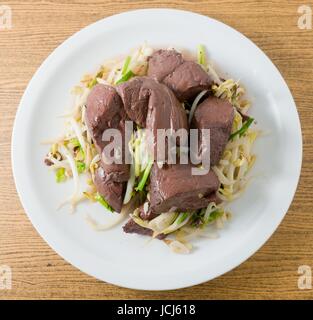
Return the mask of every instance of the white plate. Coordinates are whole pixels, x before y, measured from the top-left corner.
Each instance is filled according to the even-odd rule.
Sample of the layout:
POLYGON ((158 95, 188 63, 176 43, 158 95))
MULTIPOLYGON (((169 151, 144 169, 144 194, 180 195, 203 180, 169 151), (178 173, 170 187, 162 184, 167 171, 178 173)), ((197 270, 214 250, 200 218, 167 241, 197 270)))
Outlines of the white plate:
POLYGON ((279 72, 263 52, 239 32, 213 19, 189 12, 164 9, 149 9, 124 13, 104 19, 82 30, 67 40, 48 57, 31 80, 20 103, 13 129, 12 158, 15 181, 22 204, 32 223, 43 238, 59 255, 81 270, 99 279, 124 287, 151 290, 163 290, 180 288, 198 284, 216 277, 234 268, 244 261, 263 245, 276 229, 287 211, 295 192, 300 172, 302 156, 301 128, 295 104, 286 84, 279 72), (203 239, 195 241, 195 248, 190 255, 178 255, 173 253, 159 240, 148 242, 145 237, 124 234, 120 226, 103 233, 95 232, 85 223, 84 214, 91 213, 106 217, 101 207, 94 205, 82 205, 75 215, 69 214, 67 207, 59 212, 55 209, 71 191, 71 182, 59 185, 55 183, 53 174, 43 164, 43 158, 48 148, 39 144, 43 139, 58 136, 62 129, 63 121, 56 117, 63 113, 69 99, 69 92, 85 73, 95 70, 105 59, 126 53, 131 49, 140 45, 145 41, 156 48, 172 46, 194 50, 199 43, 205 44, 211 58, 219 68, 244 84, 253 103, 251 113, 258 121, 258 126, 270 134, 257 141, 255 151, 258 157, 253 173, 255 178, 243 196, 231 206, 234 216, 233 220, 221 231, 218 240, 203 239))

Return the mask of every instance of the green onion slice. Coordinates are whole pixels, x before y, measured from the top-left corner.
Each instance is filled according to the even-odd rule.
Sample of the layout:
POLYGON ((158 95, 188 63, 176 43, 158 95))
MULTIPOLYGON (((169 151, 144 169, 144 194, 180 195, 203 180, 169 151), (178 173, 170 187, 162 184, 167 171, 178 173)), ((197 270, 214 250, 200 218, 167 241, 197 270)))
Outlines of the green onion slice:
POLYGON ((123 75, 122 76, 115 84, 119 84, 127 81, 131 78, 135 76, 135 74, 131 71, 133 70, 130 70, 128 71, 123 75))
POLYGON ((239 135, 241 137, 248 129, 253 122, 254 120, 254 118, 250 117, 249 119, 245 121, 241 128, 232 134, 230 135, 229 140, 231 140, 237 135, 239 135))
POLYGON ((108 210, 111 212, 114 212, 113 208, 110 206, 103 196, 102 196, 98 193, 96 193, 94 199, 98 202, 108 210))
POLYGON ((206 59, 205 48, 201 43, 199 46, 198 44, 197 53, 197 59, 198 63, 204 67, 206 67, 206 59))
POLYGON ((66 180, 65 172, 65 168, 58 168, 56 172, 55 179, 56 177, 56 182, 58 183, 62 182, 66 180))
POLYGON ((142 177, 138 185, 135 189, 137 191, 142 191, 150 174, 151 169, 153 164, 153 162, 150 162, 145 169, 142 177))
POLYGON ((123 76, 127 73, 128 69, 131 59, 131 57, 129 56, 127 56, 123 65, 122 70, 121 72, 123 76))

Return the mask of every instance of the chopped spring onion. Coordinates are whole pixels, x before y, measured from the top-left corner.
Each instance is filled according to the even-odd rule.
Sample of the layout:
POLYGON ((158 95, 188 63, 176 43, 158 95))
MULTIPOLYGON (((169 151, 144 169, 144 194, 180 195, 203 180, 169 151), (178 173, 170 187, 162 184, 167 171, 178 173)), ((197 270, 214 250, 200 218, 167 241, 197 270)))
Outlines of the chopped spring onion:
POLYGON ((78 151, 75 152, 75 160, 84 160, 85 158, 85 154, 78 139, 76 138, 71 138, 67 144, 71 144, 74 150, 77 148, 78 148, 78 151))
POLYGON ((167 213, 163 213, 158 216, 150 221, 149 220, 149 225, 153 231, 157 232, 161 232, 173 223, 176 219, 178 215, 178 213, 174 212, 165 212, 167 213))
POLYGON ((85 140, 82 134, 82 130, 80 126, 74 118, 70 118, 70 123, 80 144, 81 149, 84 154, 85 154, 86 150, 86 145, 85 140))
POLYGON ((222 210, 218 210, 218 209, 214 211, 210 213, 210 214, 206 220, 205 222, 204 220, 204 225, 206 225, 216 220, 224 215, 224 211, 222 210))
POLYGON ((135 189, 137 191, 142 191, 150 174, 151 169, 153 164, 153 162, 150 162, 145 169, 141 179, 138 185, 135 189))
POLYGON ((149 222, 147 220, 143 220, 139 217, 134 214, 132 214, 130 215, 134 222, 142 227, 147 228, 152 230, 150 226, 149 227, 149 222))
POLYGON ((199 64, 206 68, 206 62, 205 49, 204 45, 200 44, 199 46, 198 44, 197 51, 197 60, 199 64))
POLYGON ((195 99, 191 107, 189 115, 189 119, 188 120, 190 124, 193 117, 195 111, 197 107, 199 102, 203 96, 207 93, 208 90, 204 90, 202 91, 201 91, 195 99))
POLYGON ((103 71, 99 71, 96 75, 95 78, 91 79, 87 84, 87 86, 90 90, 91 89, 98 83, 97 78, 102 78, 103 74, 103 71))
POLYGON ((203 219, 205 212, 206 209, 204 208, 199 211, 194 212, 194 213, 191 218, 191 226, 196 227, 198 227, 200 223, 201 224, 203 223, 203 219))
POLYGON ((86 164, 84 162, 80 161, 76 161, 76 165, 78 173, 80 174, 84 172, 86 168, 86 164))
POLYGON ((131 71, 133 70, 130 70, 128 71, 123 75, 122 76, 119 80, 117 80, 115 84, 119 84, 127 81, 131 78, 135 76, 135 74, 131 71))
POLYGON ((180 213, 176 219, 173 224, 172 224, 161 232, 159 233, 167 234, 171 233, 179 229, 186 224, 189 220, 191 216, 189 212, 182 212, 184 213, 180 213))
POLYGON ((86 191, 84 191, 83 194, 86 198, 93 202, 97 201, 95 199, 95 198, 94 194, 90 192, 86 191))
POLYGON ((98 193, 96 193, 94 198, 96 198, 94 199, 98 202, 108 210, 112 212, 114 212, 113 208, 110 206, 104 198, 103 196, 102 196, 98 193))
POLYGON ((224 215, 225 211, 221 208, 217 207, 215 203, 211 202, 208 206, 207 208, 204 208, 199 211, 197 211, 193 214, 191 218, 192 220, 191 225, 195 227, 201 226, 205 226, 216 220, 224 215))
POLYGON ((230 135, 229 140, 231 140, 237 135, 239 135, 241 137, 247 130, 250 126, 254 120, 255 119, 251 117, 246 121, 245 121, 241 128, 232 134, 230 135))
POLYGON ((94 78, 91 80, 90 81, 87 85, 87 86, 90 90, 92 88, 98 83, 96 78, 94 78))
POLYGON ((146 138, 145 129, 140 129, 137 125, 137 130, 135 136, 132 137, 129 143, 130 152, 133 156, 134 168, 135 177, 139 177, 141 173, 145 170, 150 161, 149 153, 150 153, 148 148, 146 138))
POLYGON ((127 56, 123 65, 121 73, 123 76, 127 73, 129 65, 131 61, 131 56, 127 56))
POLYGON ((177 224, 181 224, 189 215, 189 213, 187 212, 183 212, 185 213, 181 213, 179 216, 176 221, 177 224))
POLYGON ((56 176, 56 182, 58 183, 62 182, 66 180, 65 172, 65 168, 58 168, 56 172, 55 178, 56 176))
POLYGON ((81 145, 78 139, 77 138, 73 138, 69 140, 69 143, 73 145, 74 148, 78 147, 81 148, 81 145))

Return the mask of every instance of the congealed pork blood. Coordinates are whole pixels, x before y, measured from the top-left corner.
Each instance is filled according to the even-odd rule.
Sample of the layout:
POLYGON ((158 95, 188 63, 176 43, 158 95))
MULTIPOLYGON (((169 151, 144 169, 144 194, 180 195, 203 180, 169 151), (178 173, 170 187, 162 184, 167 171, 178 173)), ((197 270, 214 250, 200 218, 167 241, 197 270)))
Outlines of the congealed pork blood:
POLYGON ((180 101, 184 101, 195 98, 201 91, 211 88, 213 82, 208 73, 204 71, 202 67, 198 64, 192 61, 186 61, 179 66, 170 74, 164 79, 163 83, 167 85, 173 91, 176 96, 180 101))
POLYGON ((96 169, 95 174, 94 181, 96 188, 98 192, 116 212, 120 212, 122 207, 123 201, 123 196, 125 188, 125 184, 126 183, 113 181, 112 179, 109 179, 103 168, 100 165, 100 167, 96 169))
POLYGON ((117 91, 120 95, 124 105, 125 110, 129 118, 141 127, 151 129, 172 129, 176 130, 182 128, 187 128, 187 118, 184 110, 181 104, 167 87, 148 77, 136 77, 117 86, 117 91))
POLYGON ((147 113, 148 111, 148 105, 154 81, 148 78, 144 77, 136 77, 132 79, 117 86, 116 89, 119 94, 121 98, 126 112, 130 120, 134 121, 134 122, 141 127, 145 127, 147 113))
POLYGON ((115 128, 119 129, 124 123, 126 118, 126 114, 124 110, 122 102, 120 98, 115 89, 111 86, 101 84, 97 84, 92 90, 88 96, 87 101, 86 120, 89 131, 92 136, 95 146, 100 154, 103 148, 106 144, 106 142, 102 141, 102 135, 105 130, 109 128, 115 128))
POLYGON ((118 164, 114 163, 110 164, 107 164, 102 161, 102 166, 106 172, 107 178, 108 179, 118 182, 124 182, 128 181, 130 175, 130 171, 129 164, 121 163, 123 164, 118 164))
POLYGON ((165 50, 161 49, 153 53, 149 58, 149 66, 147 75, 152 78, 160 82, 161 82, 180 65, 184 62, 182 55, 175 50, 165 50))
MULTIPOLYGON (((179 129, 184 129, 188 130, 188 125, 186 113, 181 104, 170 89, 166 86, 148 77, 136 77, 122 84, 117 87, 117 90, 121 97, 127 114, 129 118, 140 126, 149 129, 153 135, 156 148, 157 134, 157 129, 171 129, 175 131, 179 129)), ((179 143, 183 143, 183 141, 179 141, 179 143)))
POLYGON ((215 173, 211 170, 206 175, 192 175, 192 164, 184 164, 164 165, 161 169, 154 163, 150 176, 150 199, 151 211, 155 213, 161 213, 168 212, 172 207, 182 211, 189 210, 195 210, 201 208, 207 207, 210 202, 220 203, 216 193, 219 187, 220 183, 215 173))
MULTIPOLYGON (((212 167, 217 164, 221 158, 226 145, 229 139, 231 132, 234 116, 234 108, 228 101, 211 96, 206 99, 199 105, 195 111, 191 124, 191 128, 202 129, 210 129, 210 163, 212 167)), ((199 140, 200 152, 201 150, 201 135, 199 135, 200 142, 199 140)))
MULTIPOLYGON (((127 233, 133 233, 143 235, 151 236, 153 235, 153 231, 152 230, 141 226, 137 224, 134 220, 130 219, 123 227, 124 232, 127 233)), ((160 240, 164 239, 167 236, 163 234, 160 234, 156 237, 160 240)))
POLYGON ((100 84, 97 84, 92 90, 87 98, 86 121, 87 126, 92 138, 97 151, 101 154, 104 148, 110 141, 103 141, 102 136, 104 131, 111 128, 118 129, 122 135, 123 142, 122 151, 121 149, 122 164, 108 164, 102 159, 102 165, 107 175, 115 181, 127 181, 129 177, 129 166, 124 163, 125 153, 124 151, 125 137, 124 133, 125 129, 125 121, 127 120, 127 116, 123 106, 123 104, 116 90, 112 86, 100 84))
POLYGON ((158 50, 149 58, 148 69, 148 76, 149 76, 167 85, 174 93, 179 100, 183 101, 195 98, 195 96, 203 90, 211 88, 213 80, 208 74, 200 65, 193 61, 188 61, 184 60, 181 54, 174 50, 158 50))
POLYGON ((147 117, 146 122, 146 128, 151 130, 155 138, 157 135, 157 129, 171 129, 175 131, 182 129, 188 130, 188 123, 186 113, 181 104, 170 89, 164 85, 154 81, 154 89, 151 94, 149 102, 147 117))

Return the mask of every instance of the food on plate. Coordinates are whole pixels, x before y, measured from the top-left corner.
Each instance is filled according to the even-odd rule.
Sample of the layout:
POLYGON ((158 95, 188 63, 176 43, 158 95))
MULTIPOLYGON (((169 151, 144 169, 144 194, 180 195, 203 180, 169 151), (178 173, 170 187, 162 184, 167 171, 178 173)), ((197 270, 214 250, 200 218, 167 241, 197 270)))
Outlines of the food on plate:
MULTIPOLYGON (((189 252, 191 248, 189 241, 193 236, 206 236, 213 226, 220 226, 231 217, 225 207, 227 203, 239 197, 244 190, 249 179, 247 175, 256 158, 252 151, 253 144, 259 132, 250 128, 255 120, 246 114, 251 104, 244 98, 245 91, 239 83, 231 79, 224 80, 216 72, 207 58, 204 47, 199 45, 196 58, 192 59, 172 48, 155 50, 144 45, 125 58, 106 61, 94 76, 86 75, 79 85, 73 89, 74 107, 65 117, 67 126, 64 135, 52 141, 50 152, 45 156, 45 163, 54 170, 57 183, 66 181, 72 177, 74 181, 74 194, 61 205, 71 204, 73 211, 77 204, 86 199, 97 202, 113 214, 120 215, 115 223, 120 223, 122 217, 129 218, 123 228, 124 232, 149 236, 164 241, 173 251, 183 253, 189 252), (200 132, 196 140, 198 145, 196 159, 208 148, 204 133, 209 130, 209 169, 201 163, 193 163, 192 135, 194 131, 200 132), (110 129, 122 138, 120 146, 107 154, 107 149, 115 138, 104 140, 104 135, 110 129), (159 159, 159 129, 169 133, 162 145, 166 151, 163 159, 159 159), (207 170, 195 175, 193 169, 207 170), (186 134, 177 137, 174 132, 181 132, 186 134), (132 123, 131 132, 128 132, 128 123, 132 123), (83 187, 83 178, 88 186, 83 187), (174 145, 169 141, 174 138, 174 145)), ((96 230, 105 230, 108 226, 98 225, 93 219, 89 218, 96 230)))
POLYGON ((142 128, 146 128, 150 129, 154 132, 158 129, 171 129, 175 130, 183 128, 187 130, 187 117, 184 109, 171 90, 164 85, 148 77, 136 77, 117 86, 117 90, 121 97, 126 111, 130 119, 142 128))
POLYGON ((148 71, 148 76, 156 79, 167 85, 174 93, 180 101, 185 101, 193 98, 202 91, 211 87, 213 83, 213 79, 211 77, 202 67, 202 66, 194 61, 188 61, 184 60, 181 54, 174 50, 160 50, 151 55, 149 60, 148 71))
MULTIPOLYGON (((194 113, 191 123, 191 128, 204 129, 210 129, 210 160, 211 166, 216 165, 220 160, 222 156, 223 152, 231 134, 231 131, 234 118, 234 108, 228 101, 220 99, 214 96, 210 96, 201 103, 198 106, 194 113)), ((199 136, 200 141, 199 142, 201 152, 201 136, 199 136)))
POLYGON ((218 203, 220 201, 216 193, 220 185, 218 178, 215 173, 211 170, 205 175, 192 175, 191 166, 190 164, 182 164, 166 165, 159 169, 158 164, 154 164, 150 176, 150 205, 148 210, 159 214, 164 212, 177 211, 187 211, 191 212, 198 209, 207 207, 210 202, 218 203))
MULTIPOLYGON (((114 87, 102 84, 97 84, 90 93, 87 98, 85 118, 87 127, 97 152, 101 155, 103 148, 109 142, 103 142, 102 135, 106 129, 115 128, 119 130, 122 134, 122 138, 125 128, 125 121, 128 119, 122 102, 114 87)), ((123 160, 123 164, 107 164, 102 161, 102 167, 106 174, 107 180, 121 182, 129 180, 129 165, 125 164, 123 160)), ((122 154, 121 157, 124 158, 126 154, 122 154)), ((124 149, 123 147, 121 153, 124 149)))
POLYGON ((106 203, 108 204, 108 208, 112 208, 114 211, 119 212, 121 211, 123 202, 123 196, 125 188, 125 183, 113 180, 114 178, 108 176, 102 166, 100 165, 95 172, 93 181, 98 192, 100 196, 104 198, 106 203))

